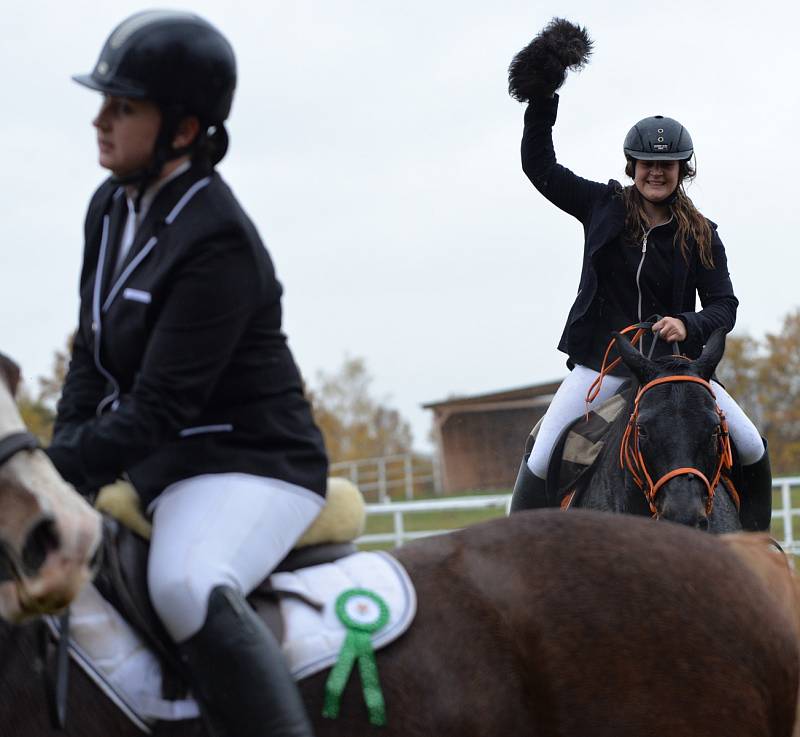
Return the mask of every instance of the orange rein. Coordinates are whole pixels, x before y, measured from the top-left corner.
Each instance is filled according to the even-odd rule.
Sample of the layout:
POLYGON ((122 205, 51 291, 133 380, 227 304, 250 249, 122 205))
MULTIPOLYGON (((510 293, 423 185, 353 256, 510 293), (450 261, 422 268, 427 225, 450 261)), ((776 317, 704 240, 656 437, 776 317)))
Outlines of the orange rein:
MULTIPOLYGON (((621 357, 617 358, 608 365, 606 365, 611 351, 615 344, 615 339, 612 339, 609 343, 604 355, 600 371, 598 376, 590 386, 587 392, 586 400, 586 411, 587 417, 589 412, 589 405, 599 394, 604 376, 616 367, 622 361, 621 357)), ((637 331, 631 340, 631 344, 635 346, 644 334, 646 330, 635 324, 627 327, 620 331, 621 335, 627 333, 633 330, 637 331)))
POLYGON ((640 399, 650 388, 666 383, 689 382, 700 384, 715 398, 713 390, 709 382, 699 377, 680 375, 674 375, 654 379, 640 388, 634 401, 634 407, 620 446, 620 466, 630 472, 635 482, 644 493, 654 517, 658 516, 655 501, 658 491, 671 479, 682 474, 699 477, 705 484, 708 492, 706 507, 706 515, 712 512, 715 489, 721 478, 729 491, 738 511, 740 505, 738 494, 731 480, 723 474, 723 470, 728 471, 732 466, 732 454, 727 422, 723 411, 717 406, 716 410, 719 416, 719 459, 715 473, 711 482, 698 468, 688 467, 679 468, 669 471, 654 483, 647 469, 639 447, 638 418, 640 399))

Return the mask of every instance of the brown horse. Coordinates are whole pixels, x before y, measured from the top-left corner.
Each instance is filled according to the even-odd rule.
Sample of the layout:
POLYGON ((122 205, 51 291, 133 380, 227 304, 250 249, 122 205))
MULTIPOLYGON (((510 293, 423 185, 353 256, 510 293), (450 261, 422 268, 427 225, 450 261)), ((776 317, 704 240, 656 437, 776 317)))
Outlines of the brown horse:
MULTIPOLYGON (((579 511, 567 515, 551 510, 521 514, 407 546, 395 553, 407 568, 417 588, 420 609, 410 632, 376 656, 388 711, 388 726, 381 731, 389 737, 544 735, 571 737, 786 736, 792 735, 800 676, 797 633, 790 606, 780 605, 761 574, 724 541, 674 525, 656 524, 640 518, 579 511)), ((0 627, 0 723, 3 735, 52 736, 35 661, 35 631, 31 628, 0 627)), ((79 737, 132 737, 139 732, 74 668, 67 728, 79 737)), ((301 687, 319 736, 375 734, 369 724, 356 678, 346 689, 340 719, 321 719, 325 673, 302 682, 301 687)), ((199 723, 162 724, 156 734, 172 737, 200 737, 199 723)))
MULTIPOLYGON (((387 737, 493 737, 523 735, 562 737, 791 736, 795 719, 800 670, 793 584, 788 569, 771 566, 741 546, 676 525, 656 524, 644 519, 577 510, 570 515, 555 511, 523 513, 409 545, 395 552, 416 585, 418 616, 408 633, 378 653, 377 659, 388 715, 387 737)), ((56 737, 49 723, 37 657, 38 624, 24 626, 0 625, 0 733, 5 737, 56 737)), ((141 733, 74 667, 66 728, 75 737, 132 737, 141 733)), ((338 720, 321 718, 325 672, 300 683, 319 737, 372 735, 356 676, 347 686, 338 720)), ((3 491, 37 454, 25 452, 3 468, 0 519, 12 520, 19 498, 3 491)), ((201 737, 203 728, 196 722, 158 725, 155 733, 164 737, 201 737)), ((0 542, 8 545, 9 526, 0 524, 0 542)), ((9 431, 0 412, 0 438, 9 431)))

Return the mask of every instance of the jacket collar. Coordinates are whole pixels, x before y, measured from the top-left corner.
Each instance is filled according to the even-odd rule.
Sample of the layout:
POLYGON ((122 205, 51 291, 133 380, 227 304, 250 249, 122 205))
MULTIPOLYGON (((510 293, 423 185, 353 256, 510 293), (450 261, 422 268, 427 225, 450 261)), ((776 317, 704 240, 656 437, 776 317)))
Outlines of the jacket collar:
MULTIPOLYGON (((109 228, 105 245, 100 251, 98 258, 98 271, 102 270, 102 284, 96 284, 95 290, 99 288, 103 298, 100 302, 101 312, 106 312, 114 301, 127 281, 138 266, 157 245, 160 232, 171 224, 183 208, 199 190, 208 184, 213 174, 203 168, 193 166, 184 173, 167 182, 157 193, 138 230, 129 251, 118 272, 112 280, 110 276, 113 272, 113 260, 116 242, 110 239, 121 237, 120 228, 109 228)), ((121 216, 117 212, 117 208, 121 208, 120 212, 126 209, 124 192, 121 188, 111 200, 111 205, 105 216, 112 223, 121 221, 121 216)))

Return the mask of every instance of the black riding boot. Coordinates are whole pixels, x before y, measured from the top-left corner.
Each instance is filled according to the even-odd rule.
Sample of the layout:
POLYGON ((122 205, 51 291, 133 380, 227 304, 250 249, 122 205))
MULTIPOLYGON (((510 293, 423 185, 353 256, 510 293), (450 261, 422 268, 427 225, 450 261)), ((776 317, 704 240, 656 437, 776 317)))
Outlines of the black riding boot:
POLYGON ((211 593, 205 622, 201 630, 179 646, 179 650, 193 678, 194 690, 212 725, 222 726, 225 737, 313 737, 313 732, 295 683, 288 669, 279 645, 269 630, 253 611, 240 593, 227 586, 218 586, 211 593))
POLYGON ((546 482, 534 474, 528 467, 527 463, 528 455, 526 454, 523 458, 513 490, 510 508, 510 513, 514 513, 522 510, 542 508, 549 506, 546 491, 546 482))
POLYGON ((751 531, 767 531, 770 527, 772 512, 772 480, 771 469, 766 440, 764 440, 764 454, 759 460, 752 464, 742 466, 742 487, 740 497, 740 518, 743 529, 751 531))

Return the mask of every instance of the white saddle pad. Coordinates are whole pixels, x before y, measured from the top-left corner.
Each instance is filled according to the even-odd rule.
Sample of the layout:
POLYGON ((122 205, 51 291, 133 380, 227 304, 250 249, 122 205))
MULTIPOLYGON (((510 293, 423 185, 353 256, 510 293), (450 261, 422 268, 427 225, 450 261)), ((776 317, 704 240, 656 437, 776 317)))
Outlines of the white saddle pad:
POLYGON ((351 555, 334 562, 302 569, 295 572, 272 574, 270 581, 275 590, 297 592, 325 604, 321 613, 301 601, 290 598, 281 598, 280 605, 285 627, 283 649, 295 680, 303 679, 332 665, 336 660, 347 633, 334 611, 336 599, 343 591, 354 588, 368 589, 379 595, 388 605, 389 619, 388 624, 372 636, 373 649, 377 650, 393 641, 409 628, 416 612, 416 595, 411 581, 402 565, 391 555, 381 552, 364 552, 351 555))
MULTIPOLYGON (((336 660, 346 633, 335 612, 335 600, 343 591, 354 588, 368 589, 379 595, 389 606, 389 622, 371 637, 375 651, 395 640, 410 626, 416 611, 416 595, 411 581, 402 565, 391 555, 381 552, 361 552, 339 560, 289 573, 274 574, 270 579, 274 588, 280 591, 297 592, 324 605, 321 612, 301 601, 290 597, 281 599, 280 606, 285 628, 283 650, 294 678, 300 680, 331 666, 336 660)), ((72 658, 116 705, 146 734, 158 720, 174 721, 198 717, 199 711, 194 700, 167 701, 161 697, 162 675, 159 661, 141 638, 109 603, 104 600, 93 586, 86 586, 71 607, 69 652, 72 658)), ((51 617, 46 619, 55 636, 59 634, 58 619, 51 617)))

